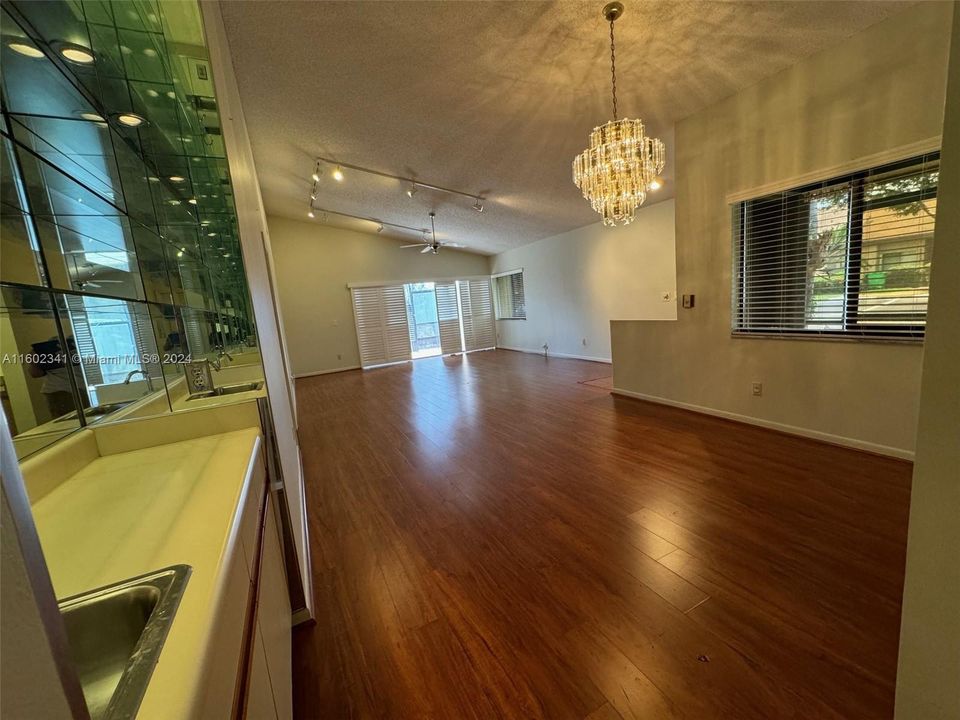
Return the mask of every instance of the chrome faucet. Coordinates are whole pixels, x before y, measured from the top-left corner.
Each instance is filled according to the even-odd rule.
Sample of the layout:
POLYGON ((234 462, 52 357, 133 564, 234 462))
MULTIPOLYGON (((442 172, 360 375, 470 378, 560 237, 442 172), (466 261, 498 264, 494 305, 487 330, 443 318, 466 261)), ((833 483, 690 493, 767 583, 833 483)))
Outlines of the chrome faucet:
POLYGON ((125 379, 123 384, 130 384, 133 376, 138 374, 142 374, 145 380, 150 381, 149 375, 145 371, 141 369, 137 369, 132 371, 128 373, 125 379))

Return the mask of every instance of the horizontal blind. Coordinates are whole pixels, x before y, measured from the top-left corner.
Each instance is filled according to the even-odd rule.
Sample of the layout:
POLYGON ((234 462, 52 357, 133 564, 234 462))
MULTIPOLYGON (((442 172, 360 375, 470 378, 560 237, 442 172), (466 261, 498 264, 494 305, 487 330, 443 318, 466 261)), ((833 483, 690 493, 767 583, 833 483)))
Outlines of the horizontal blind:
POLYGON ((463 322, 464 350, 469 351, 491 348, 496 345, 496 336, 493 318, 492 296, 489 279, 458 281, 461 309, 463 322))
POLYGON ((523 274, 523 270, 494 277, 494 285, 496 292, 497 319, 526 319, 523 274))
POLYGON ((937 153, 820 183, 745 201, 733 206, 735 281, 732 312, 734 331, 744 333, 851 335, 887 337, 920 337, 925 323, 935 216, 939 164, 937 153))
POLYGON ((452 282, 436 282, 435 288, 441 349, 442 354, 462 352, 460 315, 458 307, 456 284, 452 282))
POLYGON ((351 289, 361 365, 365 367, 410 359, 411 353, 404 290, 402 285, 382 287, 356 287, 351 289))

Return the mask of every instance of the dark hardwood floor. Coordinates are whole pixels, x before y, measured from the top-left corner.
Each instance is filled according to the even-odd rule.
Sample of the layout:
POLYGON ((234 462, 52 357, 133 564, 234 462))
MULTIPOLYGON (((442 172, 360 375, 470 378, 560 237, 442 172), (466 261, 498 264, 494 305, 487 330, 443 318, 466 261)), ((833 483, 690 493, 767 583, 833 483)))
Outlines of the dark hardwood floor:
POLYGON ((548 718, 835 719, 892 717, 911 464, 613 395, 605 389, 578 382, 609 375, 609 366, 500 351, 302 379, 297 386, 314 570, 317 623, 294 633, 294 689, 296 718, 548 718))

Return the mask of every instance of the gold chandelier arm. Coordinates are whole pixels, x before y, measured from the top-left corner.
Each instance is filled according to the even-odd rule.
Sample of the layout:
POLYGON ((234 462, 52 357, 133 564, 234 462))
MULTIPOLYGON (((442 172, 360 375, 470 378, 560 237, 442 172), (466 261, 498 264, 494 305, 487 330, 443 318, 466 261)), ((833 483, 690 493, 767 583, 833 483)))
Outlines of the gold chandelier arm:
POLYGON ((610 26, 611 69, 612 89, 613 118, 615 122, 618 118, 617 99, 616 74, 615 65, 615 49, 614 26, 614 20, 612 17, 609 22, 610 26))

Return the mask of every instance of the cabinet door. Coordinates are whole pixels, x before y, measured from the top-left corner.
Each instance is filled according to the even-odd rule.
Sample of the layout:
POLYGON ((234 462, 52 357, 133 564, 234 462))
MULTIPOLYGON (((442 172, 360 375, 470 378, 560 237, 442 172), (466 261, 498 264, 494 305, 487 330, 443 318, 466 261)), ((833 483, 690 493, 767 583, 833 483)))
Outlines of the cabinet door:
POLYGON ((250 672, 248 680, 245 707, 245 719, 250 720, 277 720, 277 715, 262 637, 258 627, 254 634, 250 672))
POLYGON ((279 530, 274 508, 274 499, 271 494, 266 505, 264 523, 261 570, 259 591, 258 624, 263 637, 264 648, 278 717, 282 720, 292 720, 291 612, 279 530))

